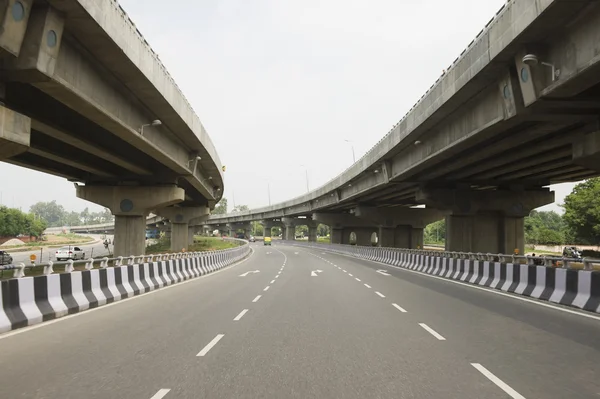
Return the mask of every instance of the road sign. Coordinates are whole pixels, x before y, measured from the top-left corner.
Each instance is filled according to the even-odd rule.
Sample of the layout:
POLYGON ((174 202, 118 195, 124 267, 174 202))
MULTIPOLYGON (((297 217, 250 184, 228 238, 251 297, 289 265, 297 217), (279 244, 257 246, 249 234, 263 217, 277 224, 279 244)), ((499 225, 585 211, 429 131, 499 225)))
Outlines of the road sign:
POLYGON ((31 254, 29 258, 30 258, 30 260, 32 263, 36 261, 37 258, 35 254, 31 254))

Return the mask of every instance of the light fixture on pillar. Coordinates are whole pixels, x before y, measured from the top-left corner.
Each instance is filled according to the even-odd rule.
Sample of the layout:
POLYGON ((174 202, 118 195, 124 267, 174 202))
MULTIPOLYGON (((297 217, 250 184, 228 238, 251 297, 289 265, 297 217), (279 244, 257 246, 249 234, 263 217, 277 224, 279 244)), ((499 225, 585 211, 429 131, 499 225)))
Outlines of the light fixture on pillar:
POLYGON ((378 174, 380 172, 379 169, 375 169, 374 172, 376 174, 378 174))
POLYGON ((526 54, 523 58, 522 60, 526 65, 531 66, 535 66, 539 63, 542 65, 546 66, 551 68, 552 77, 552 81, 556 80, 560 74, 560 69, 556 69, 554 65, 550 63, 541 61, 540 62, 538 56, 534 54, 526 54))
POLYGON ((419 144, 420 146, 421 142, 420 140, 416 140, 414 143, 414 145, 418 146, 419 144))
POLYGON ((190 163, 195 162, 193 170, 195 171, 197 163, 197 162, 201 161, 202 158, 199 156, 197 156, 191 159, 187 162, 188 166, 189 169, 190 167, 190 163))
POLYGON ((143 135, 144 128, 150 126, 158 126, 162 125, 162 124, 161 120, 157 119, 155 120, 154 120, 150 123, 141 125, 140 130, 139 128, 140 135, 144 136, 143 135))

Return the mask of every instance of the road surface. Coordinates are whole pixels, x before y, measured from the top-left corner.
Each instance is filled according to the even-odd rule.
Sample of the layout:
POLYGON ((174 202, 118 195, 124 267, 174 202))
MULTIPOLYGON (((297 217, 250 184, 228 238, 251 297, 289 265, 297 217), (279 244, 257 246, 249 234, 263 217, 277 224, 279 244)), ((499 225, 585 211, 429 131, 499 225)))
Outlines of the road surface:
POLYGON ((541 398, 547 399, 597 398, 600 393, 600 318, 564 308, 550 307, 404 270, 316 250, 278 244, 268 248, 257 242, 249 259, 214 274, 57 321, 0 336, 1 351, 0 398, 143 398, 439 398, 472 399, 541 398))

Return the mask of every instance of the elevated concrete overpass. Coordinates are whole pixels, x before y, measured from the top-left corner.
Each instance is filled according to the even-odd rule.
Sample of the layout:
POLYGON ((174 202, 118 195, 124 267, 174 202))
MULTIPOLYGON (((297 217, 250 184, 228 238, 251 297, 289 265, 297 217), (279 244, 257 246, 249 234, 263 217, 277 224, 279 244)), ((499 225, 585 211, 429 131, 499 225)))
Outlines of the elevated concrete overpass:
POLYGON ((316 223, 321 222, 332 226, 332 242, 347 243, 353 232, 358 244, 365 244, 373 233, 377 233, 380 245, 414 247, 422 244, 422 229, 425 224, 443 217, 447 220, 446 250, 505 253, 524 249, 523 219, 532 209, 553 202, 555 196, 545 187, 551 184, 586 179, 600 174, 600 55, 600 3, 590 0, 511 0, 502 8, 444 73, 411 109, 367 154, 345 171, 318 189, 285 202, 243 213, 211 216, 205 223, 209 226, 223 228, 248 228, 248 222, 260 220, 268 227, 276 223, 283 226, 286 238, 293 239, 293 227, 301 223, 309 226, 309 239, 316 240, 316 223), (418 205, 425 205, 426 209, 414 209, 418 205))
POLYGON ((205 217, 223 195, 221 163, 211 140, 191 106, 134 24, 115 0, 2 0, 0 4, 0 160, 66 178, 76 184, 77 196, 109 208, 116 217, 116 254, 144 253, 144 219, 151 210, 174 221, 174 247, 180 249, 188 242, 188 222, 194 218, 205 217))
MULTIPOLYGON (((414 247, 422 242, 422 228, 425 223, 445 216, 447 221, 447 250, 508 253, 524 247, 523 219, 532 209, 553 202, 555 195, 543 187, 552 184, 579 180, 599 175, 600 169, 600 134, 598 120, 600 112, 600 5, 597 1, 535 0, 514 0, 507 3, 403 118, 363 157, 344 172, 316 190, 282 203, 234 215, 211 216, 208 221, 214 225, 241 225, 253 220, 264 220, 268 227, 273 221, 291 227, 298 223, 310 225, 320 221, 332 226, 332 241, 346 243, 351 232, 355 233, 358 244, 363 244, 377 231, 381 245, 414 247), (427 209, 412 209, 417 205, 426 205, 427 209)), ((294 234, 286 233, 287 239, 293 239, 294 234)), ((416 69, 420 60, 412 60, 416 69)), ((315 239, 314 229, 308 238, 315 239)))

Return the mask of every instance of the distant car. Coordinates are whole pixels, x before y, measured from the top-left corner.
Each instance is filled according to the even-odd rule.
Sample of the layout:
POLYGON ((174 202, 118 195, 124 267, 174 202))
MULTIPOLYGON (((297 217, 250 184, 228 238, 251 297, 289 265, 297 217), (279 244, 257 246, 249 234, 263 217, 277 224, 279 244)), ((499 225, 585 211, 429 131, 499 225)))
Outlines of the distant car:
POLYGON ((269 246, 271 245, 271 241, 272 241, 271 237, 264 237, 263 241, 264 243, 264 245, 269 245, 269 246))
POLYGON ((250 236, 249 239, 250 242, 255 242, 256 240, 257 239, 253 236, 250 236))
POLYGON ((55 257, 57 261, 68 260, 72 259, 73 260, 78 260, 85 259, 85 253, 80 249, 82 248, 76 247, 67 246, 59 249, 55 252, 55 257))
POLYGON ((13 263, 13 259, 12 256, 5 251, 0 251, 0 265, 8 265, 13 263))

